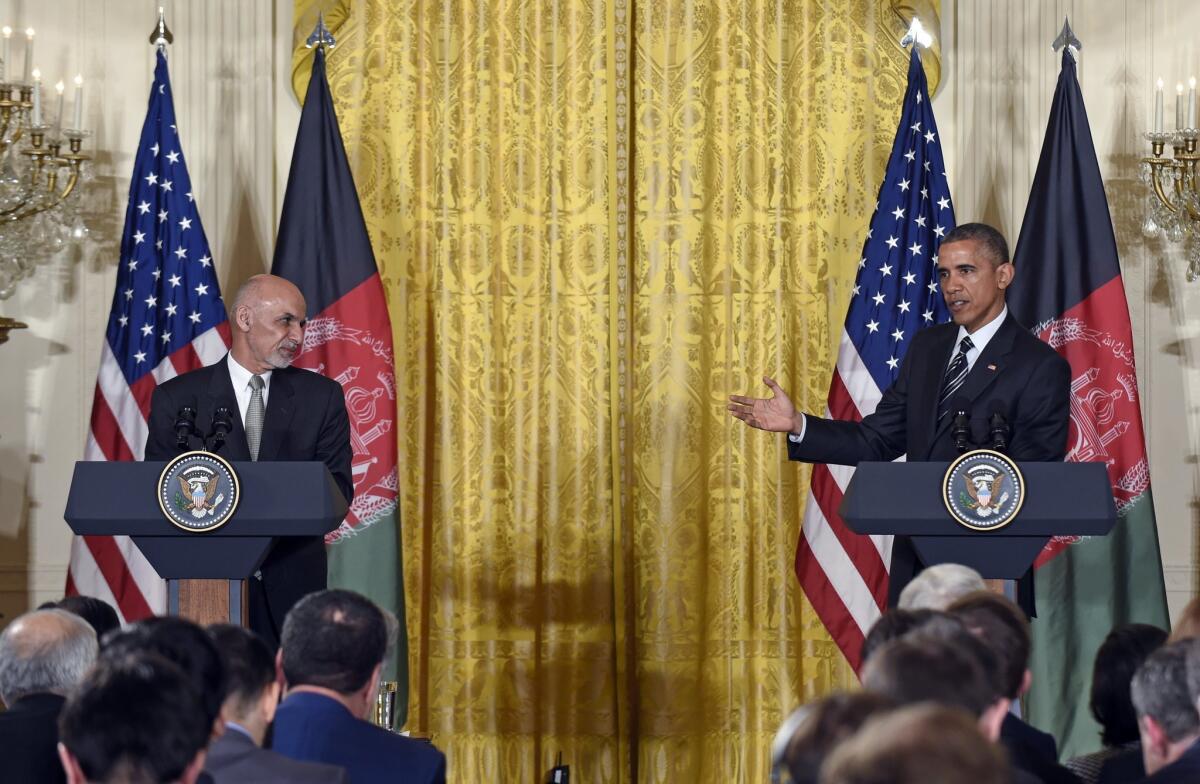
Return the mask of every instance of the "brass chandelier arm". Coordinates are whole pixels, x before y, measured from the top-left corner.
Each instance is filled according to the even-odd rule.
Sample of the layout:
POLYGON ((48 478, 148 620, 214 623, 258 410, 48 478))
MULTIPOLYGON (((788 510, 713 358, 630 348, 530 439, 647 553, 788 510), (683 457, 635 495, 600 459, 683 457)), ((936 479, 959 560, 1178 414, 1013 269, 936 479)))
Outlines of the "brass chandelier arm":
MULTIPOLYGON (((70 196, 77 184, 80 176, 80 161, 72 161, 71 166, 71 171, 63 191, 51 202, 39 205, 33 208, 28 208, 12 216, 10 220, 21 220, 57 207, 70 196)), ((48 191, 54 191, 58 175, 57 171, 51 170, 48 175, 48 191)))
POLYGON ((1153 190, 1160 203, 1171 213, 1178 213, 1180 208, 1169 199, 1162 184, 1161 173, 1168 167, 1173 165, 1172 160, 1161 158, 1143 158, 1142 163, 1149 164, 1151 172, 1151 182, 1153 190))

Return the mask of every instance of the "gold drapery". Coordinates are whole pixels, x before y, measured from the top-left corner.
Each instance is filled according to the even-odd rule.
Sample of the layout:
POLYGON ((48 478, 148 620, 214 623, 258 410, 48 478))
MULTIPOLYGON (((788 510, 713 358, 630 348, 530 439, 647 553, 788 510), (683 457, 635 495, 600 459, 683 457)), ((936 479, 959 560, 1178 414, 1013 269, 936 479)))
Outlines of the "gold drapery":
MULTIPOLYGON (((747 3, 742 0, 466 0, 456 3, 296 0, 297 42, 308 36, 320 8, 339 42, 328 59, 329 78, 391 310, 396 344, 404 562, 410 638, 410 730, 429 735, 449 757, 451 781, 538 782, 560 750, 578 782, 766 781, 769 742, 782 717, 801 700, 856 681, 797 585, 792 567, 809 470, 785 461, 781 440, 732 423, 723 409, 729 392, 758 389, 760 372, 775 373, 805 409, 822 411, 845 304, 902 98, 907 55, 895 45, 913 8, 935 23, 937 3, 878 0, 747 3)), ((293 78, 302 96, 310 71, 307 51, 298 47, 293 78)), ((926 59, 933 85, 936 57, 926 59)))

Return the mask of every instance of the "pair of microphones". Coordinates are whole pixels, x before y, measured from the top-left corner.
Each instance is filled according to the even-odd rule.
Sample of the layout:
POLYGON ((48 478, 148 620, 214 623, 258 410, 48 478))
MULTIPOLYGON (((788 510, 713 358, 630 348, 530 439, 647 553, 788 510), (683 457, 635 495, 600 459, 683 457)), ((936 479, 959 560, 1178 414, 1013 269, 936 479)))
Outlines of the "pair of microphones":
MULTIPOLYGON (((952 400, 949 410, 952 416, 951 435, 957 450, 962 454, 972 448, 970 423, 971 415, 970 401, 962 397, 952 400)), ((1010 430, 1006 414, 1005 403, 994 398, 988 405, 988 417, 990 448, 998 452, 1006 452, 1010 439, 1010 430)))
POLYGON ((181 450, 188 450, 191 437, 199 437, 206 450, 216 452, 224 445, 227 436, 233 429, 232 411, 226 406, 219 406, 213 410, 209 435, 205 435, 197 428, 196 421, 197 412, 193 405, 183 405, 178 411, 173 425, 176 436, 176 446, 181 450))

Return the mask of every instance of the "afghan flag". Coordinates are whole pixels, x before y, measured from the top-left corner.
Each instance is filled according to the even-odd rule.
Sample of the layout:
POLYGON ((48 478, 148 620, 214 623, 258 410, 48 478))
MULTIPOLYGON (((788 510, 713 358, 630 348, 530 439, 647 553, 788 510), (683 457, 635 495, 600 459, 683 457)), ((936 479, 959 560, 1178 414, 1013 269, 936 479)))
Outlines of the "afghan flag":
POLYGON ((317 48, 301 116, 280 221, 272 272, 295 283, 306 297, 309 319, 297 364, 338 381, 343 386, 350 423, 355 496, 342 526, 327 536, 330 586, 358 591, 396 614, 400 622, 399 643, 384 678, 399 680, 395 726, 403 726, 407 711, 407 653, 398 506, 396 399, 392 330, 385 295, 345 151, 327 81, 323 46, 317 48))
POLYGON ((1074 56, 1065 48, 1045 139, 1014 256, 1017 273, 1007 301, 1014 314, 1071 363, 1069 461, 1106 463, 1119 519, 1109 536, 1083 539, 1066 537, 1053 539, 1037 560, 1036 597, 1038 616, 1033 624, 1033 686, 1026 706, 1030 722, 1057 736, 1063 757, 1100 749, 1099 729, 1088 711, 1092 662, 1099 646, 1112 627, 1134 621, 1168 627, 1168 615, 1140 409, 1129 314, 1108 205, 1076 72, 1074 56))

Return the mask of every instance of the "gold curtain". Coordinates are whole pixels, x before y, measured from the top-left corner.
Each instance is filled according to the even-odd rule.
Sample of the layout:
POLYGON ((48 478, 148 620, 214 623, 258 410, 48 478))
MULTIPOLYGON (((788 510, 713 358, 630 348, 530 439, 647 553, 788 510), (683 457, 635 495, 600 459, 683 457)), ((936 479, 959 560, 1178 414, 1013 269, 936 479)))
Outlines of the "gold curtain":
MULTIPOLYGON (((903 94, 907 55, 896 46, 914 6, 936 23, 936 5, 888 0, 760 2, 737 0, 464 0, 460 2, 296 0, 296 41, 307 38, 320 8, 339 43, 329 56, 329 78, 391 310, 396 342, 404 561, 410 640, 410 729, 431 738, 448 755, 451 781, 539 782, 560 751, 578 782, 758 782, 768 778, 770 738, 786 713, 805 698, 856 682, 796 583, 792 567, 809 471, 784 459, 782 440, 744 429, 723 411, 729 392, 759 389, 761 372, 775 373, 806 409, 822 411, 846 301, 903 94)), ((301 96, 309 75, 308 51, 298 47, 293 79, 301 96)))

